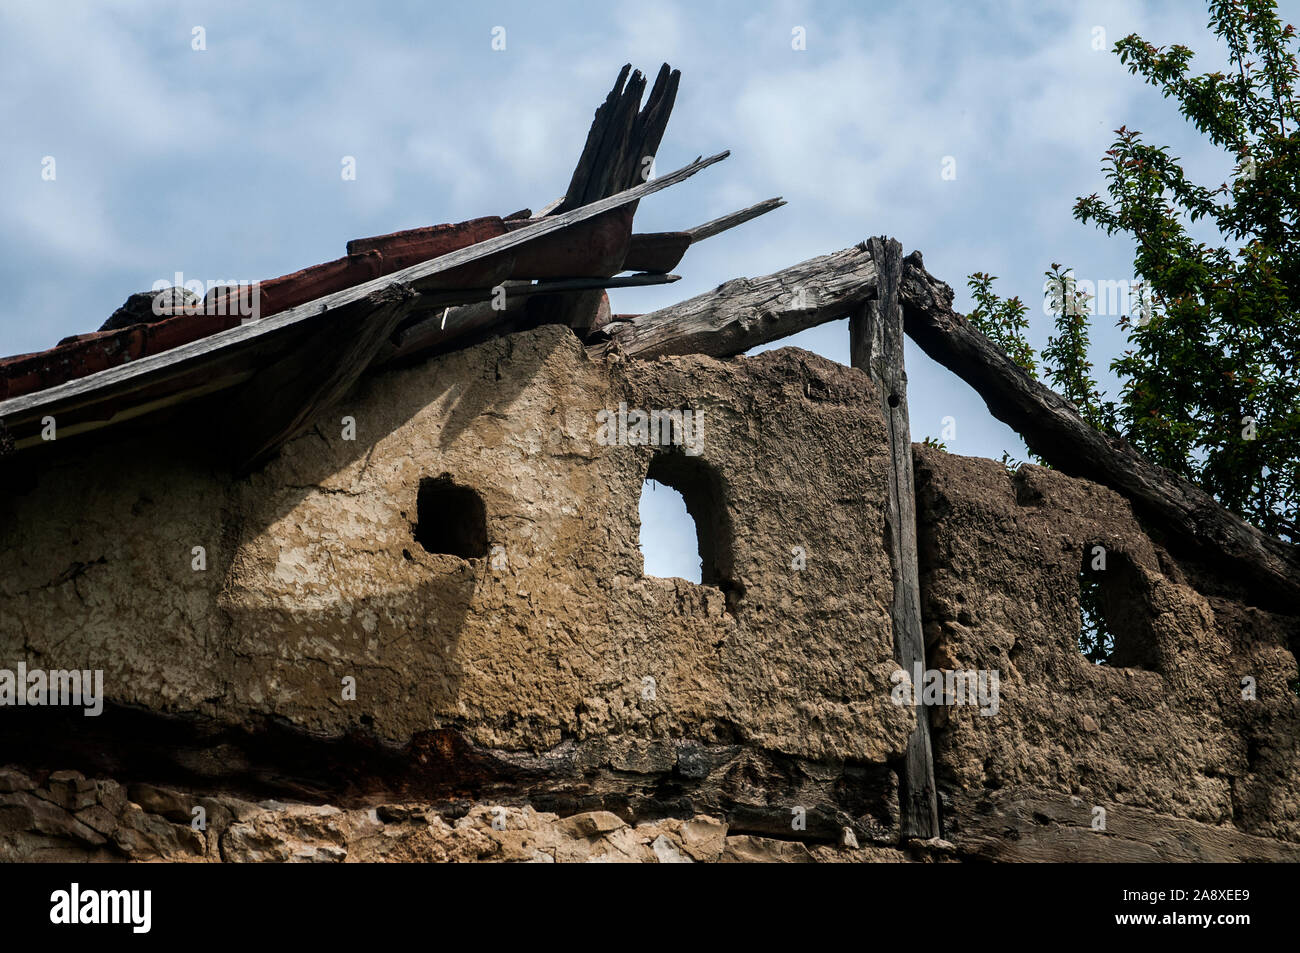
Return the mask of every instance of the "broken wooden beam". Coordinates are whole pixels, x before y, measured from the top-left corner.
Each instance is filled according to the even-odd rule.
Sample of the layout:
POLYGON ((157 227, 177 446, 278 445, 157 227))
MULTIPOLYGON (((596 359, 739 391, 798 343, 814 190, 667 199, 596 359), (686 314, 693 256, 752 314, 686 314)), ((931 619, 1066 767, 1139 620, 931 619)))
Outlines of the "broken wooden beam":
MULTIPOLYGON (((873 238, 867 244, 879 270, 879 297, 866 302, 850 322, 850 348, 852 365, 867 372, 873 381, 886 427, 891 459, 886 508, 893 587, 891 615, 897 664, 910 678, 927 669, 921 621, 914 482, 903 343, 903 317, 898 295, 903 262, 901 245, 893 239, 873 238)), ((928 706, 921 702, 921 685, 913 685, 916 723, 909 737, 900 782, 900 824, 904 838, 925 840, 940 835, 928 706)))
POLYGON ((692 244, 699 242, 745 223, 787 204, 780 196, 765 200, 747 208, 733 212, 687 230, 692 244))
POLYGON ((666 355, 700 353, 718 357, 730 357, 754 347, 851 314, 876 295, 877 267, 865 243, 761 277, 732 279, 713 291, 635 318, 612 321, 597 333, 593 348, 600 352, 616 348, 631 357, 648 358, 666 355))
MULTIPOLYGON (((643 109, 640 104, 647 80, 638 70, 629 75, 630 63, 624 66, 607 98, 597 110, 565 196, 555 210, 555 214, 593 202, 650 179, 650 168, 665 131, 681 75, 663 63, 643 109)), ((539 306, 538 319, 543 323, 565 323, 585 338, 609 316, 608 301, 603 291, 586 291, 550 298, 539 306)), ((627 219, 616 254, 601 258, 601 269, 586 274, 613 275, 626 269, 670 271, 681 255, 667 267, 647 269, 625 263, 630 246, 631 218, 637 208, 634 202, 623 209, 627 219)))
POLYGON ((927 273, 919 253, 913 252, 904 262, 902 294, 907 333, 933 359, 959 376, 979 393, 993 415, 1019 433, 1028 447, 1057 470, 1111 487, 1132 501, 1137 509, 1193 549, 1203 550, 1216 566, 1254 584, 1259 595, 1271 601, 1300 599, 1300 549, 1268 535, 1221 506, 1207 493, 1178 474, 1150 462, 1122 438, 1104 435, 1082 418, 1073 404, 1031 377, 952 308, 953 290, 927 273))
POLYGON ((564 199, 555 210, 557 214, 582 206, 645 181, 669 119, 680 80, 680 72, 663 63, 643 109, 639 106, 647 82, 640 71, 631 72, 631 63, 622 68, 614 85, 604 102, 597 110, 564 199))
POLYGON ((649 272, 668 272, 677 266, 686 252, 692 245, 743 224, 786 204, 782 198, 776 197, 718 218, 686 231, 633 234, 624 261, 624 269, 649 272))

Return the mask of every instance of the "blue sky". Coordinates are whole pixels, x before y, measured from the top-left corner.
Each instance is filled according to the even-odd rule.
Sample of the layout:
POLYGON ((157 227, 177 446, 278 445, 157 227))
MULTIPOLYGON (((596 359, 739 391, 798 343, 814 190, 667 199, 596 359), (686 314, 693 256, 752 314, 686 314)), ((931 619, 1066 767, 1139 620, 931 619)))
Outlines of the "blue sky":
MULTIPOLYGON (((641 312, 706 290, 732 277, 766 273, 881 233, 923 252, 929 271, 954 286, 960 311, 970 306, 964 280, 974 270, 1000 275, 998 290, 1031 302, 1032 343, 1044 344, 1050 324, 1041 307, 1042 273, 1053 260, 1072 265, 1081 280, 1131 279, 1131 246, 1072 220, 1074 198, 1105 188, 1099 159, 1122 123, 1174 148, 1192 175, 1212 185, 1224 180, 1232 161, 1200 141, 1169 102, 1126 72, 1109 48, 1130 31, 1160 45, 1181 42, 1198 51, 1198 70, 1220 67, 1202 2, 812 3, 428 3, 9 3, 0 12, 0 354, 43 349, 67 334, 93 330, 132 292, 174 275, 255 280, 340 256, 349 238, 543 205, 562 194, 596 107, 625 61, 652 73, 665 60, 684 73, 674 113, 656 164, 661 173, 728 147, 733 158, 640 204, 639 230, 684 228, 775 194, 791 203, 770 216, 692 248, 670 288, 626 290, 613 294, 615 311, 641 312), (356 157, 355 182, 339 175, 343 156, 356 157), (505 27, 505 50, 491 49, 496 26, 505 27), (806 50, 791 49, 795 27, 805 30, 806 50), (55 180, 40 176, 47 155, 55 159, 55 180), (207 49, 191 48, 199 26, 207 49), (949 155, 957 176, 940 176, 949 155)), ((1024 456, 1019 438, 991 418, 974 392, 912 348, 907 353, 913 438, 939 434, 944 416, 954 417, 953 453, 1024 456)), ((696 560, 691 527, 653 503, 646 525, 671 556, 647 570, 674 576, 696 560)), ((787 340, 842 363, 848 360, 847 329, 839 322, 787 340)), ((1124 342, 1109 326, 1092 343, 1100 380, 1114 388, 1106 366, 1124 342)), ((1295 1, 1281 4, 1283 18, 1297 19, 1295 1)))

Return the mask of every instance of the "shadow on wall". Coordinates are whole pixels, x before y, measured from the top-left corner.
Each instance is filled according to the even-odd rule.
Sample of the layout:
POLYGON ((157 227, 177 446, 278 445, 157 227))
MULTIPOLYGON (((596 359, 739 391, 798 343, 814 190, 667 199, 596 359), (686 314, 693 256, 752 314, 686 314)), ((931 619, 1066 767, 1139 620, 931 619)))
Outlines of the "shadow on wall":
MULTIPOLYGON (((347 713, 346 724, 329 730, 333 733, 374 729, 379 709, 391 709, 395 701, 418 722, 456 714, 464 673, 458 649, 472 601, 489 570, 487 560, 428 553, 414 540, 399 558, 419 564, 425 580, 417 586, 354 599, 344 599, 312 608, 228 605, 226 609, 237 637, 229 645, 236 664, 248 667, 236 682, 242 686, 298 682, 312 687, 306 701, 311 708, 311 695, 336 703, 347 713), (355 679, 355 703, 341 703, 340 680, 348 675, 355 679), (325 673, 285 677, 307 666, 326 666, 325 673), (391 633, 406 633, 395 656, 389 654, 391 633), (284 633, 275 644, 268 643, 267 633, 284 633), (321 658, 322 646, 327 647, 328 656, 321 658)), ((249 697, 241 704, 259 709, 249 697)))
MULTIPOLYGON (((404 647, 405 661, 398 677, 386 666, 377 666, 367 679, 370 697, 415 699, 433 715, 455 713, 464 671, 458 657, 462 627, 480 583, 489 571, 490 542, 485 501, 474 488, 456 483, 448 471, 433 477, 421 477, 415 493, 415 508, 401 512, 408 519, 413 545, 402 550, 403 561, 420 563, 426 581, 414 587, 311 611, 291 610, 287 615, 295 631, 312 641, 323 637, 337 643, 341 661, 349 655, 348 643, 356 632, 358 618, 373 620, 361 628, 379 632, 407 631, 421 635, 404 647)), ((268 619, 258 620, 259 610, 240 617, 240 631, 264 631, 268 619)), ((360 727, 370 729, 374 724, 371 714, 360 714, 360 727)), ((351 668, 365 670, 363 660, 352 653, 351 668)), ((266 615, 284 617, 284 610, 269 610, 266 615)))
MULTIPOLYGON (((416 699, 429 712, 455 713, 464 674, 457 657, 464 621, 479 586, 488 573, 489 540, 486 507, 476 490, 456 485, 445 473, 408 488, 412 498, 401 517, 411 522, 412 542, 399 558, 421 564, 423 581, 415 588, 321 608, 226 608, 229 652, 268 651, 252 633, 266 632, 268 625, 290 625, 294 631, 333 642, 345 658, 354 657, 361 616, 373 619, 379 631, 407 630, 424 634, 412 650, 424 656, 397 675, 378 665, 369 675, 388 680, 381 692, 388 697, 416 699)), ((529 385, 553 353, 573 338, 571 334, 542 336, 505 371, 503 364, 515 355, 517 343, 508 337, 494 375, 467 377, 454 355, 443 358, 422 356, 408 365, 365 376, 339 403, 317 414, 316 426, 291 440, 282 451, 291 461, 274 460, 244 479, 220 478, 228 488, 223 518, 227 533, 219 552, 211 559, 211 569, 229 580, 235 555, 297 509, 317 487, 370 452, 371 448, 430 406, 441 402, 450 408, 438 436, 438 446, 447 447, 479 416, 510 405, 529 385), (375 411, 357 422, 356 440, 342 440, 322 433, 351 408, 369 406, 375 411), (398 387, 391 380, 396 374, 405 377, 398 387), (382 403, 371 396, 382 390, 382 403), (274 494, 265 494, 272 480, 274 494)), ((185 431, 199 435, 224 410, 220 399, 197 406, 185 431)), ((212 466, 223 467, 219 450, 199 439, 188 452, 212 466)), ((370 715, 361 715, 362 728, 370 728, 370 715)))

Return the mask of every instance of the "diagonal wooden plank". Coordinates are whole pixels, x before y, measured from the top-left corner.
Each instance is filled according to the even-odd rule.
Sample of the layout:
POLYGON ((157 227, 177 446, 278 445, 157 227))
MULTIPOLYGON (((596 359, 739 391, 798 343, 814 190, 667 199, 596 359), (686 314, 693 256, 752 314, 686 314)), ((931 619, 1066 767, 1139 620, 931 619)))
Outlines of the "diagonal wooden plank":
POLYGON ((692 244, 702 241, 763 215, 787 204, 783 198, 775 197, 763 201, 747 208, 733 212, 687 230, 692 244))
POLYGON ((1264 604, 1295 605, 1300 598, 1300 548, 1273 537, 1234 514, 1189 480, 1148 460, 1122 437, 1105 435, 1082 418, 1074 404, 1031 377, 952 308, 952 288, 927 273, 919 253, 914 252, 906 259, 902 290, 907 332, 926 354, 962 378, 983 398, 992 414, 1022 435, 1027 446, 1060 471, 1109 486, 1133 501, 1141 516, 1152 519, 1226 574, 1245 580, 1264 604))

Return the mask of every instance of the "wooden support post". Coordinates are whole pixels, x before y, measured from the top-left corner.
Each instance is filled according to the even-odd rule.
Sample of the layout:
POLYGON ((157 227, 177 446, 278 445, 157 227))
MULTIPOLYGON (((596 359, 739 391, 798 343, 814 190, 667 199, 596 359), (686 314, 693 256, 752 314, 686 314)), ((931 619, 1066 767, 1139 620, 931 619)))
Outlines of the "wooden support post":
MULTIPOLYGON (((914 484, 903 347, 904 333, 899 291, 902 272, 902 248, 896 240, 872 238, 868 246, 878 268, 878 298, 869 301, 850 320, 850 348, 852 365, 869 373, 877 391, 888 434, 892 463, 887 509, 894 587, 892 610, 896 662, 915 683, 917 666, 926 670, 923 634, 921 626, 914 484)), ((920 703, 916 707, 916 725, 908 742, 900 793, 900 821, 903 839, 926 839, 940 836, 928 708, 920 703)), ((913 685, 919 698, 920 684, 913 685)))

